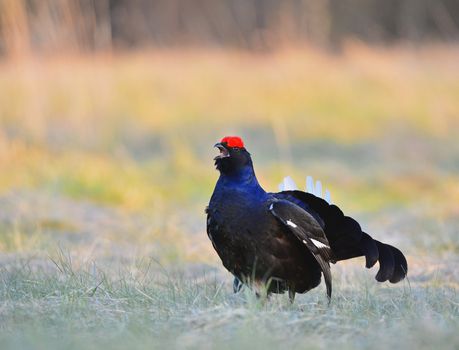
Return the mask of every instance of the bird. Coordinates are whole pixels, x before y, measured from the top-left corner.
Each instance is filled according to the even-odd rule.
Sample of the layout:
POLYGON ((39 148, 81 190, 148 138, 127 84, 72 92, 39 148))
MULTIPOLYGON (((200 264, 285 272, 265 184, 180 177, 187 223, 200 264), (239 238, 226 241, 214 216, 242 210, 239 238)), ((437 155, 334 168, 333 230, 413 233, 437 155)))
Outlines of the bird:
POLYGON ((321 198, 322 186, 318 181, 314 187, 312 177, 307 177, 307 192, 297 190, 292 178, 286 177, 280 187, 281 192, 267 192, 260 185, 255 174, 251 155, 246 149, 242 138, 238 136, 226 136, 214 145, 220 152, 214 159, 216 168, 220 174, 206 210, 207 216, 207 234, 224 267, 234 275, 233 289, 236 294, 245 285, 255 290, 259 297, 262 289, 268 297, 273 293, 287 293, 292 304, 297 293, 305 293, 318 286, 323 275, 329 304, 332 296, 332 277, 330 265, 343 260, 365 256, 365 266, 370 269, 379 261, 379 269, 375 277, 378 282, 398 283, 406 277, 408 270, 407 260, 401 251, 393 246, 374 239, 364 231, 356 220, 344 214, 338 206, 332 204, 329 191, 325 191, 325 199, 321 198))

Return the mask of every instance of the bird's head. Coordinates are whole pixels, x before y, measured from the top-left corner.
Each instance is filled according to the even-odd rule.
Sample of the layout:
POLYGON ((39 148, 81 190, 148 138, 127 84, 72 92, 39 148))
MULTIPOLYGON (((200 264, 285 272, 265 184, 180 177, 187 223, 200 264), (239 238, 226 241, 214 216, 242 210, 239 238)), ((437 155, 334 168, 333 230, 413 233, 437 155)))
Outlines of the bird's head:
POLYGON ((252 167, 252 163, 251 158, 249 152, 245 149, 243 141, 240 137, 236 136, 226 136, 219 142, 214 145, 214 147, 218 148, 221 153, 214 158, 216 168, 223 174, 227 174, 236 173, 248 166, 252 167))

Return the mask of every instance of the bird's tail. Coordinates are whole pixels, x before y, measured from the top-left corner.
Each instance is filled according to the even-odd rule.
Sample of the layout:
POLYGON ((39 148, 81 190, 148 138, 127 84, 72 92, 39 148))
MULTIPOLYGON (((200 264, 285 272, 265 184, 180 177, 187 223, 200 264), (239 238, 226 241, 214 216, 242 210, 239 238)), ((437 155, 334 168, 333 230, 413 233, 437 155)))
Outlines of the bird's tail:
POLYGON ((366 267, 371 268, 379 261, 379 270, 375 277, 376 281, 383 282, 388 281, 392 283, 396 283, 404 279, 408 271, 407 260, 401 251, 394 246, 386 244, 374 239, 369 235, 361 230, 361 228, 357 221, 350 217, 344 215, 340 209, 335 205, 328 205, 323 204, 321 209, 325 224, 325 231, 334 255, 334 260, 339 261, 364 256, 366 260, 366 267))
POLYGON ((359 243, 352 246, 338 246, 335 241, 333 244, 330 240, 331 245, 336 247, 336 261, 350 259, 355 257, 364 256, 366 260, 366 267, 369 268, 373 267, 379 261, 379 270, 375 277, 378 282, 383 282, 388 281, 392 283, 396 283, 402 280, 406 277, 408 270, 407 260, 401 251, 392 245, 386 244, 374 239, 366 233, 362 231, 362 237, 359 243))
POLYGON ((324 230, 333 252, 333 262, 364 256, 366 260, 366 267, 371 268, 379 261, 379 270, 375 277, 376 280, 380 282, 388 281, 392 283, 396 283, 402 280, 406 277, 408 271, 407 260, 401 251, 395 247, 376 240, 366 233, 362 231, 358 222, 352 218, 344 215, 342 211, 335 205, 332 204, 329 192, 325 191, 325 195, 322 199, 322 184, 318 180, 314 186, 313 178, 308 175, 306 183, 306 192, 297 191, 296 185, 291 177, 286 177, 279 186, 280 190, 298 199, 303 203, 307 205, 306 210, 317 213, 323 221, 324 230))
POLYGON ((333 252, 333 257, 335 262, 362 256, 366 258, 366 267, 371 268, 379 261, 379 270, 375 277, 376 281, 383 282, 388 281, 392 283, 396 283, 404 279, 407 274, 408 268, 406 258, 400 250, 393 246, 386 244, 374 239, 368 234, 363 232, 358 222, 349 216, 345 216, 341 210, 336 205, 330 204, 318 197, 313 197, 309 194, 304 194, 309 198, 308 203, 312 209, 317 211, 324 222, 324 230, 333 252))

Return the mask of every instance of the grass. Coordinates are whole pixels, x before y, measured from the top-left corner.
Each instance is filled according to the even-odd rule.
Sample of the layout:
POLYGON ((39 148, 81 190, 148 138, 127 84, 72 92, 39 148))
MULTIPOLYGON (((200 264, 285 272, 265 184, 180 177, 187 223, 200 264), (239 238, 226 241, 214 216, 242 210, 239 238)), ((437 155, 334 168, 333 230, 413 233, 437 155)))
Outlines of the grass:
POLYGON ((227 282, 214 270, 203 268, 193 274, 183 267, 168 271, 153 261, 138 261, 130 266, 125 266, 115 273, 112 268, 108 273, 94 263, 88 263, 78 266, 66 255, 62 254, 53 260, 56 266, 43 266, 37 269, 31 260, 16 266, 2 269, 2 336, 0 340, 1 347, 28 348, 99 348, 105 346, 117 348, 175 347, 181 348, 221 347, 226 348, 253 347, 258 348, 287 346, 303 348, 321 348, 336 346, 352 349, 359 348, 386 348, 392 346, 427 349, 437 346, 454 349, 458 344, 457 331, 459 311, 457 288, 443 285, 443 278, 425 283, 412 282, 411 286, 406 283, 398 288, 379 287, 369 278, 351 267, 341 273, 337 279, 335 298, 329 307, 322 289, 301 297, 291 306, 286 296, 276 296, 267 302, 257 300, 248 290, 233 296, 227 282))
POLYGON ((458 262, 459 166, 459 80, 457 48, 432 47, 411 51, 403 48, 387 50, 351 46, 339 57, 308 50, 289 50, 263 55, 251 55, 238 52, 182 50, 79 57, 41 57, 0 63, 0 348, 165 348, 277 348, 281 347, 362 349, 396 347, 457 349, 459 277, 455 268, 458 262), (273 191, 287 173, 301 184, 307 174, 319 179, 331 190, 332 198, 347 213, 357 218, 371 235, 400 247, 408 256, 410 280, 397 285, 379 284, 373 280, 376 270, 366 271, 360 259, 333 266, 334 300, 328 307, 323 286, 289 303, 286 295, 260 302, 248 290, 233 296, 230 279, 206 237, 204 211, 217 175, 212 164, 212 145, 226 134, 242 134, 254 158, 257 173, 264 187, 273 191))

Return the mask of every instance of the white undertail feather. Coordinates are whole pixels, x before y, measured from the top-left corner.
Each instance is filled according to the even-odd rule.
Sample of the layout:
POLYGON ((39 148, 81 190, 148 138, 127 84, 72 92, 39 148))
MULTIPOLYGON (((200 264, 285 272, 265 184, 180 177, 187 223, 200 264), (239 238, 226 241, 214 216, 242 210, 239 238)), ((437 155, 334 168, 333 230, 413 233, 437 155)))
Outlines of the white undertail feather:
POLYGON ((314 193, 314 182, 312 176, 307 176, 306 181, 306 192, 313 193, 314 193))
POLYGON ((331 195, 329 190, 327 188, 325 191, 324 199, 330 204, 331 204, 331 195))
POLYGON ((293 179, 289 176, 288 176, 283 179, 283 180, 279 185, 279 190, 282 191, 297 190, 298 188, 293 179))
MULTIPOLYGON (((317 180, 314 186, 313 176, 307 176, 306 181, 306 192, 310 193, 325 200, 330 204, 332 204, 330 191, 326 188, 323 195, 322 189, 322 185, 321 181, 317 180)), ((286 176, 283 180, 279 185, 279 191, 297 190, 298 188, 293 180, 290 176, 286 176)))
POLYGON ((315 186, 315 193, 314 191, 315 196, 323 198, 322 197, 322 185, 321 181, 317 180, 315 186))

